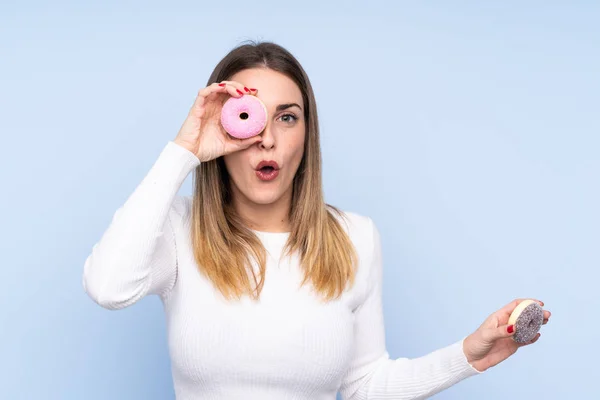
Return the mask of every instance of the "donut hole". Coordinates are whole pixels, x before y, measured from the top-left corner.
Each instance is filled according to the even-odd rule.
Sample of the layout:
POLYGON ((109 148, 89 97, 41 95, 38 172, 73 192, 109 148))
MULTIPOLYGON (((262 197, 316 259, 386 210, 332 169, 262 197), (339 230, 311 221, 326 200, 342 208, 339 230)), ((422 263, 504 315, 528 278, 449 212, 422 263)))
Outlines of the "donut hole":
POLYGON ((249 114, 246 112, 242 112, 243 113, 240 113, 239 117, 241 118, 239 119, 245 120, 249 118, 249 114))

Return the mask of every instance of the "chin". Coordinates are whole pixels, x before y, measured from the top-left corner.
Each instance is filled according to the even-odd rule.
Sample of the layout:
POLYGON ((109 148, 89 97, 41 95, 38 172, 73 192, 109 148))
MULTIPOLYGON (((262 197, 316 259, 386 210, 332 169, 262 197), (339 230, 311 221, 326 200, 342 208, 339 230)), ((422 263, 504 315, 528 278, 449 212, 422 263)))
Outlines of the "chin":
POLYGON ((274 203, 281 197, 280 194, 274 191, 266 191, 258 191, 247 197, 250 201, 256 204, 262 205, 266 205, 274 203))

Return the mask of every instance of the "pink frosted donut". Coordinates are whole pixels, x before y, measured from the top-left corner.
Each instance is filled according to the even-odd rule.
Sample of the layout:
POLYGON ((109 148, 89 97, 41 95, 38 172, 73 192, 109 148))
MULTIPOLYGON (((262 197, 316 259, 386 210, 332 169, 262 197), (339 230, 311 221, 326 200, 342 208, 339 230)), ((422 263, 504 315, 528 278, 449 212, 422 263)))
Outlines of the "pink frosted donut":
POLYGON ((255 96, 249 95, 244 95, 238 98, 232 97, 228 99, 222 107, 221 116, 221 123, 226 132, 232 136, 241 139, 248 138, 259 134, 265 127, 267 120, 267 110, 263 102, 255 96))

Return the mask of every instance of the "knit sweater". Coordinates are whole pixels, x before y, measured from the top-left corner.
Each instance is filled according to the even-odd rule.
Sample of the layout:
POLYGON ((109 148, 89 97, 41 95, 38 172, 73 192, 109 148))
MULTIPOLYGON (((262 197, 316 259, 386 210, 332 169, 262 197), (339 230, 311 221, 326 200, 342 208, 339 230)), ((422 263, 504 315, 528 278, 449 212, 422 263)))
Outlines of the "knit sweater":
POLYGON ((188 174, 201 163, 194 154, 173 142, 168 142, 145 177, 114 215, 110 224, 85 261, 83 272, 83 289, 98 305, 111 310, 123 309, 150 295, 159 296, 165 310, 175 395, 178 400, 241 399, 261 399, 334 400, 338 391, 344 399, 422 399, 433 395, 479 372, 469 364, 463 351, 463 339, 419 358, 391 358, 386 350, 382 306, 382 255, 379 233, 371 218, 345 211, 340 221, 356 248, 358 259, 355 284, 345 290, 341 298, 323 303, 309 285, 299 286, 303 276, 297 255, 281 257, 289 233, 255 232, 267 251, 266 279, 259 301, 244 298, 238 301, 226 301, 206 277, 200 273, 193 256, 190 234, 191 212, 191 197, 177 194, 188 174))

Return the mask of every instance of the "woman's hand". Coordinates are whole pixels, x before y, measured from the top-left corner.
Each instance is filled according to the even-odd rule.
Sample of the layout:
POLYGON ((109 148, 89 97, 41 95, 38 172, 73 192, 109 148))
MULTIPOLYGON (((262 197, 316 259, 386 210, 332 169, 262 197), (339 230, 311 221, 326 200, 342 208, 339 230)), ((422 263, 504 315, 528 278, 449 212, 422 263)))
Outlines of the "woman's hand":
POLYGON ((214 83, 199 91, 196 99, 174 142, 195 154, 202 163, 236 151, 245 149, 262 140, 262 136, 258 135, 247 139, 236 139, 227 134, 220 123, 220 117, 222 106, 229 96, 240 97, 246 94, 256 94, 256 89, 248 89, 238 82, 224 81, 218 84, 214 83))
MULTIPOLYGON (((477 330, 466 338, 463 343, 463 349, 468 361, 474 368, 481 372, 500 363, 515 353, 519 348, 536 342, 540 336, 539 332, 530 342, 521 344, 515 342, 511 337, 514 333, 514 327, 506 325, 512 312, 523 299, 517 299, 490 315, 477 330)), ((551 314, 549 311, 544 310, 544 317, 543 324, 546 324, 551 314)), ((544 302, 535 299, 543 308, 544 302)))

